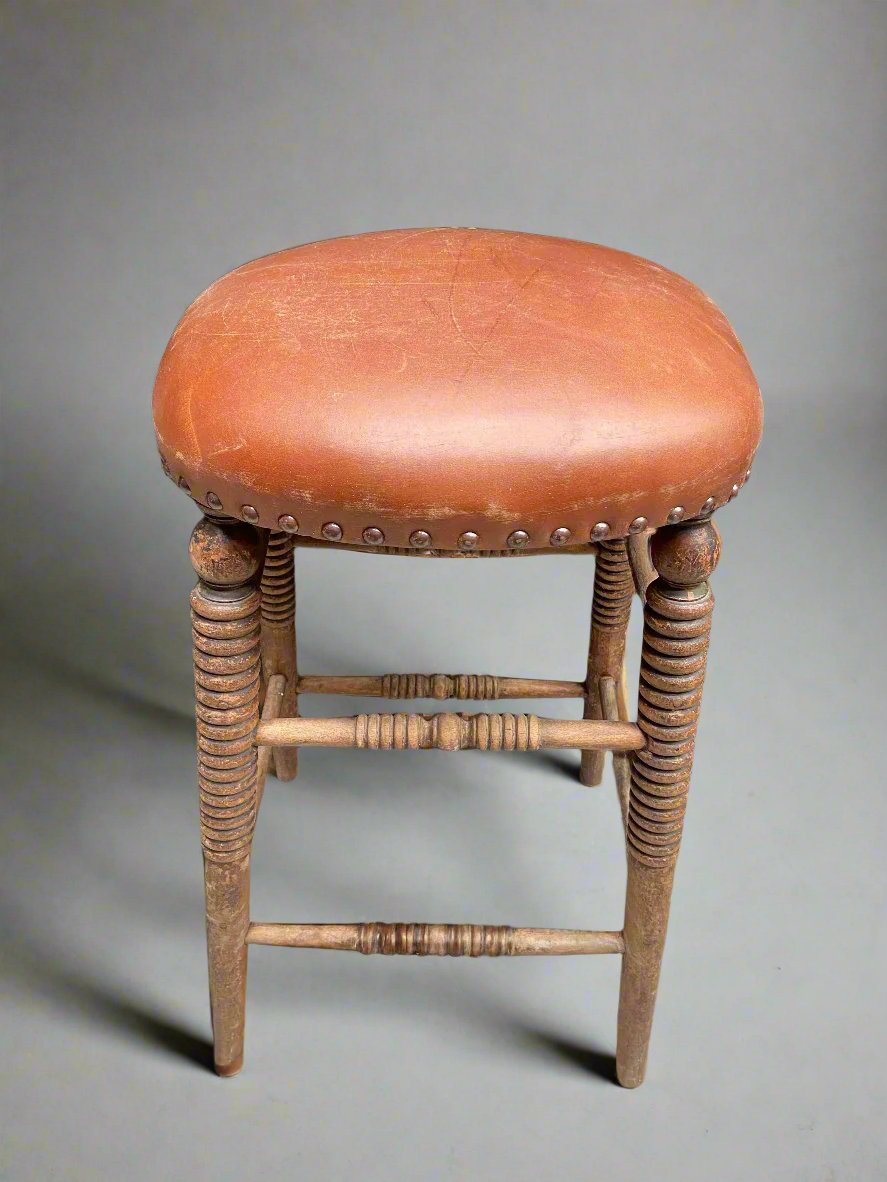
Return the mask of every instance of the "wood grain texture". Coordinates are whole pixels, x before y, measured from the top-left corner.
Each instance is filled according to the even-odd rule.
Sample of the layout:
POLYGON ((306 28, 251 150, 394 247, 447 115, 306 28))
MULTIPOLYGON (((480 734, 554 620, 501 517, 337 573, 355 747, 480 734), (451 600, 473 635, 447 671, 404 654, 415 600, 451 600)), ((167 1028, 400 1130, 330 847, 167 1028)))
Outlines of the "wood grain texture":
POLYGON ((623 657, 623 663, 621 673, 616 685, 616 692, 618 711, 618 717, 625 722, 631 719, 631 713, 628 699, 627 684, 627 674, 625 657, 623 657))
POLYGON ((624 933, 625 943, 618 1020, 617 1072, 620 1083, 631 1088, 643 1082, 667 926, 675 865, 681 840, 706 663, 713 599, 707 580, 716 565, 720 546, 714 526, 707 522, 668 527, 657 533, 651 552, 661 575, 647 588, 639 692, 638 721, 647 744, 631 756, 631 781, 627 832, 628 872, 624 933))
MULTIPOLYGON (((613 752, 613 766, 623 826, 623 830, 627 833, 631 773, 629 757, 626 752, 613 752)), ((609 721, 620 720, 620 706, 616 684, 611 677, 603 677, 600 682, 600 691, 602 706, 605 718, 609 721)))
MULTIPOLYGON (((275 674, 268 681, 265 693, 265 697, 261 713, 260 721, 271 721, 279 717, 287 686, 286 678, 281 674, 275 674)), ((272 759, 273 749, 267 745, 259 745, 257 761, 257 813, 261 804, 265 783, 272 759)))
POLYGON ((378 923, 314 924, 252 923, 247 936, 248 943, 359 952, 366 954, 433 956, 501 956, 564 955, 621 953, 623 948, 622 934, 618 932, 460 924, 378 923))
MULTIPOLYGON (((609 677, 617 681, 621 673, 634 586, 625 540, 600 541, 595 567, 591 628, 587 666, 586 693, 583 717, 587 720, 603 718, 599 684, 602 677, 609 677)), ((581 783, 587 786, 600 785, 605 759, 601 751, 584 751, 581 758, 579 777, 581 783)))
POLYGON ((551 719, 525 714, 457 714, 445 713, 429 715, 400 713, 396 714, 364 714, 334 718, 314 718, 280 719, 259 724, 257 742, 276 747, 286 745, 351 747, 378 750, 441 750, 530 751, 546 748, 633 750, 643 743, 643 736, 636 724, 620 721, 551 719))

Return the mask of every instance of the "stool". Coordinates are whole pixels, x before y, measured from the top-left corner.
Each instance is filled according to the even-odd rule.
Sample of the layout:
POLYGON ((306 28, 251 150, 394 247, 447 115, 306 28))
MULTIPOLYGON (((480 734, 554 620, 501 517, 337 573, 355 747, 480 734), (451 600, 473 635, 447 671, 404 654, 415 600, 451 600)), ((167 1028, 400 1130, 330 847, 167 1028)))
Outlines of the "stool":
POLYGON ((210 998, 216 1071, 231 1076, 242 1066, 247 958, 249 944, 426 956, 622 954, 616 1075, 627 1088, 643 1081, 676 861, 683 827, 713 604, 708 582, 721 548, 712 513, 737 495, 747 477, 763 424, 760 391, 740 345, 720 310, 690 282, 644 259, 596 245, 526 233, 439 228, 366 234, 299 246, 246 264, 211 285, 186 311, 161 360, 154 395, 154 419, 163 469, 203 510, 189 549, 199 581, 191 596, 196 697, 200 826, 204 859, 210 998), (268 771, 290 781, 304 746, 499 751, 577 748, 583 785, 600 783, 605 750, 611 750, 628 852, 624 930, 594 931, 432 923, 252 923, 248 904, 251 843, 268 771), (583 682, 466 674, 385 673, 379 676, 299 676, 296 663, 294 545, 431 558, 596 554, 587 677, 583 682), (368 713, 350 717, 300 718, 299 696, 308 692, 436 701, 577 697, 584 717, 574 721, 511 713, 368 713), (626 631, 634 592, 645 604, 637 722, 629 721, 623 669, 626 631))

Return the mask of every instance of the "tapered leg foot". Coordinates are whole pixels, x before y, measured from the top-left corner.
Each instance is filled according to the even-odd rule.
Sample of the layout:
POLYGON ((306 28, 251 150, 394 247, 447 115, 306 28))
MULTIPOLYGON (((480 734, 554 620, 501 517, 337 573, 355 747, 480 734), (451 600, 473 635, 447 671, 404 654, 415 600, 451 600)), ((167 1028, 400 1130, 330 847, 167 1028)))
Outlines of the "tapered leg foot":
POLYGON ((713 525, 708 521, 664 528, 654 537, 652 554, 660 575, 647 590, 637 719, 646 741, 645 748, 632 753, 627 836, 628 870, 617 1040, 617 1078, 624 1087, 638 1087, 644 1078, 667 927, 675 867, 681 839, 706 662, 713 599, 707 580, 719 557, 719 541, 713 525))
POLYGON ((216 1063, 215 1068, 216 1074, 223 1078, 233 1077, 240 1073, 243 1067, 243 1054, 241 1053, 240 1057, 231 1063, 227 1064, 222 1064, 216 1063))
POLYGON ((622 1086, 632 1088, 639 1086, 644 1079, 662 957, 664 949, 673 876, 673 869, 662 871, 646 867, 633 858, 629 858, 623 957, 618 1019, 617 1060, 617 1079, 622 1086))
POLYGON ((227 1076, 237 1074, 243 1064, 248 945, 246 939, 249 922, 249 855, 234 862, 218 864, 207 860, 205 866, 206 917, 210 1002, 213 1036, 213 1057, 216 1074, 227 1076))

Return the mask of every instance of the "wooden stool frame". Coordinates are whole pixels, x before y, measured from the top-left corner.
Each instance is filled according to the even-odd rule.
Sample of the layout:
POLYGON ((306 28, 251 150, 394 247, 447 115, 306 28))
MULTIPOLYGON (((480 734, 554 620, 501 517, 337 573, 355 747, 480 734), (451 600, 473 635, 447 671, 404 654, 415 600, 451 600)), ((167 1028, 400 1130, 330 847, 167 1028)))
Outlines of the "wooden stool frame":
MULTIPOLYGON (((721 551, 717 530, 707 516, 612 541, 562 548, 558 553, 597 554, 587 674, 584 683, 471 674, 387 674, 379 676, 299 676, 296 659, 294 547, 334 545, 257 527, 208 511, 192 533, 190 555, 199 580, 191 596, 195 672, 200 820, 204 861, 210 996, 216 1072, 232 1076, 242 1067, 248 946, 258 944, 387 954, 474 956, 620 953, 622 960, 617 1042, 617 1077, 624 1087, 643 1082, 675 870, 686 806, 713 605, 708 581, 721 551), (624 930, 615 932, 431 923, 284 924, 251 922, 249 904, 250 848, 268 771, 287 781, 296 775, 299 746, 338 746, 390 750, 413 749, 534 751, 548 746, 581 750, 581 782, 600 784, 605 750, 611 750, 628 854, 624 930), (582 698, 584 718, 575 721, 509 713, 373 713, 349 717, 299 718, 298 699, 304 693, 363 695, 390 699, 483 700, 518 698, 582 698), (631 601, 636 592, 645 605, 637 722, 628 720, 623 653, 631 601)), ((355 547, 360 550, 428 557, 487 557, 491 554, 355 547)), ((496 554, 530 557, 535 551, 508 551, 496 554)))

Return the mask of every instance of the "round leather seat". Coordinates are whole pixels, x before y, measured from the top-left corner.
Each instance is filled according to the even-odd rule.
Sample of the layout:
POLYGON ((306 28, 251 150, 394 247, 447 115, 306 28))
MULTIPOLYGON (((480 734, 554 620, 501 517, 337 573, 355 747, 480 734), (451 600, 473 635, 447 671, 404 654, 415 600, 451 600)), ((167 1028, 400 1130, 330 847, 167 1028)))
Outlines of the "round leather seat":
POLYGON ((475 229, 439 228, 383 232, 330 240, 281 251, 238 268, 209 287, 186 311, 162 358, 153 397, 159 451, 168 474, 202 505, 266 527, 357 545, 486 550, 581 543, 709 513, 733 497, 745 480, 761 433, 762 407, 758 386, 738 340, 715 303, 685 279, 644 259, 596 245, 546 236, 475 229))

